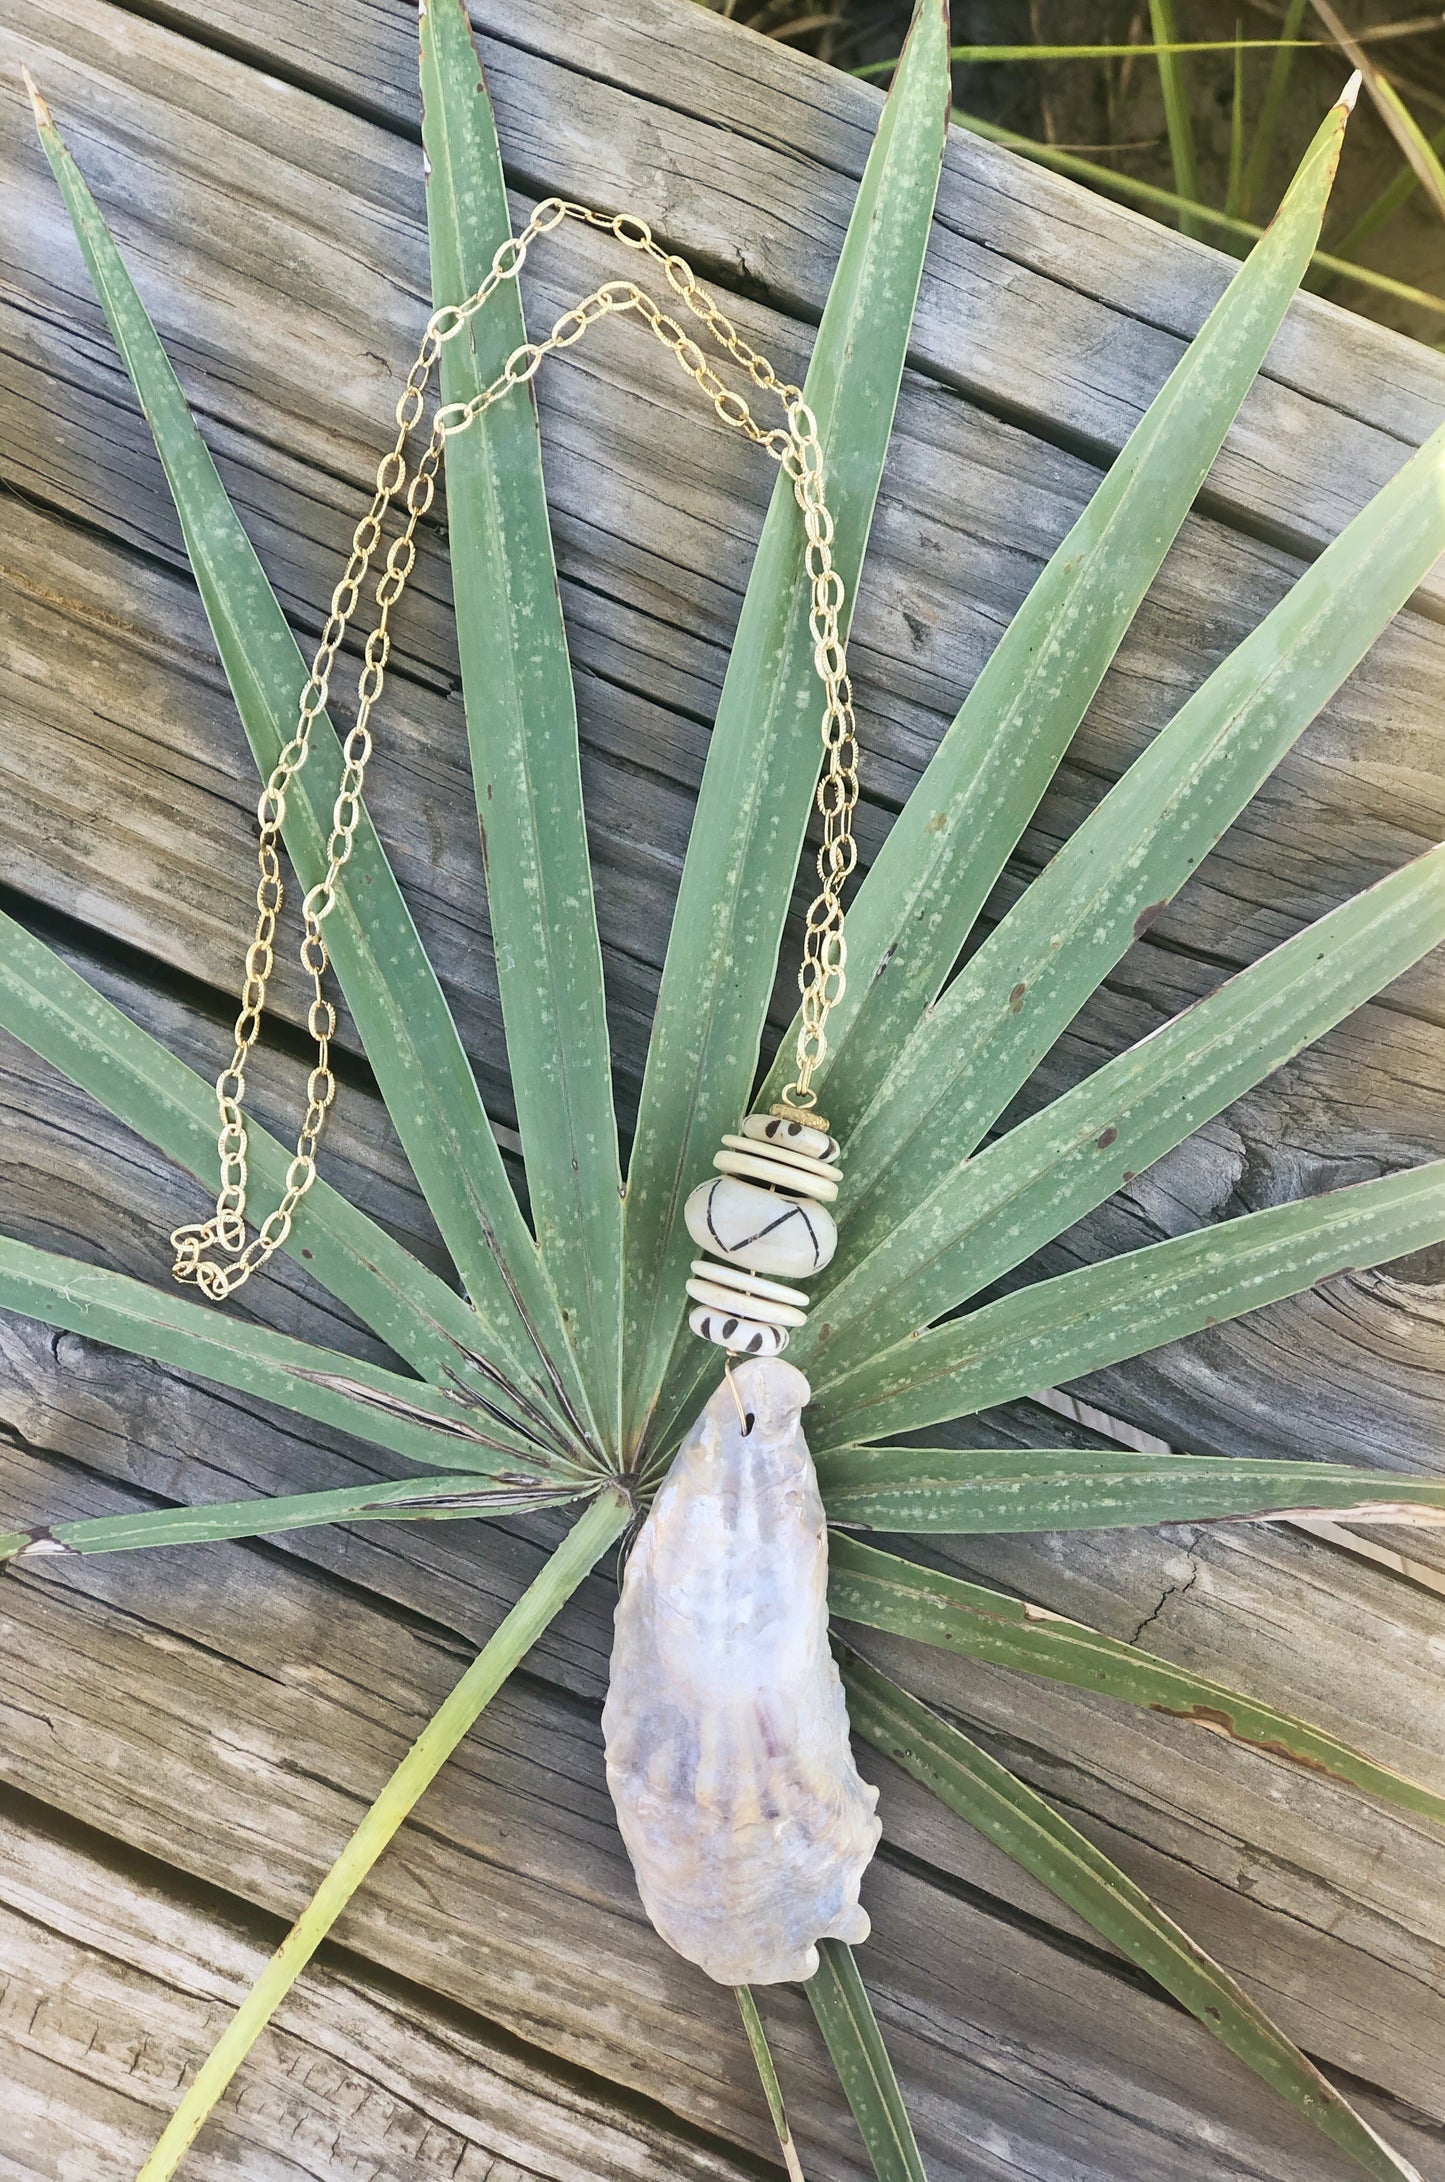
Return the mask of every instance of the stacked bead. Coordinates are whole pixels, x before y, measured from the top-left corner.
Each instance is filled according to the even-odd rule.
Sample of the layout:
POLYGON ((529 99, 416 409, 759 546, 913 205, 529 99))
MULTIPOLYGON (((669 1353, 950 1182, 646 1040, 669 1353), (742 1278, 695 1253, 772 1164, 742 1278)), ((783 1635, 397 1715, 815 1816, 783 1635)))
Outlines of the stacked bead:
POLYGON ((827 1206, 838 1197, 840 1149, 821 1117, 776 1107, 769 1113, 746 1116, 740 1134, 727 1134, 713 1163, 719 1175, 690 1192, 683 1213, 689 1235, 714 1257, 693 1261, 687 1292, 697 1306, 688 1318, 692 1331, 733 1353, 775 1355, 787 1346, 790 1329, 805 1324, 808 1294, 783 1282, 821 1271, 834 1255, 838 1233, 827 1206))

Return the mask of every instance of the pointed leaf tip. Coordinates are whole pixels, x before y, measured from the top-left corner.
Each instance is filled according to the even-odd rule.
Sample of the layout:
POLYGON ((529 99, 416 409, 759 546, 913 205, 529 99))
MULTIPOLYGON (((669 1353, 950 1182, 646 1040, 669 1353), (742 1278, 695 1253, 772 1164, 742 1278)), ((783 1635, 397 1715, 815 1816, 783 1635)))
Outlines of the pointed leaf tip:
POLYGON ((1354 111, 1363 78, 1361 70, 1355 69, 1343 90, 1337 103, 1344 109, 1347 114, 1354 111))
POLYGON ((33 108, 37 129, 54 128, 53 117, 28 68, 22 64, 21 73, 33 108))

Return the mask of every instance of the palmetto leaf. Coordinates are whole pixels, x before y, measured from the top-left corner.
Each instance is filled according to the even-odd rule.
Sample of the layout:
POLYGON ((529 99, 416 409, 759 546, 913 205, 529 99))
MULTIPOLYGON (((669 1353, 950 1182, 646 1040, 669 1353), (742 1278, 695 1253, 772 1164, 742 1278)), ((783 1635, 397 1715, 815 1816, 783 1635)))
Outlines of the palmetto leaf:
MULTIPOLYGON (((790 485, 780 476, 763 527, 714 726, 669 943, 649 1051, 627 1187, 624 1258, 629 1444, 636 1445, 650 1420, 683 1317, 687 1261, 693 1248, 679 1218, 685 1194, 708 1170, 721 1135, 735 1128, 751 1092, 786 909, 821 762, 817 686, 803 575, 804 536, 790 485)), ((941 0, 921 0, 868 160, 804 386, 824 452, 829 507, 836 526, 834 557, 851 608, 891 427, 946 137, 949 95, 946 9, 941 0)))
MULTIPOLYGON (((210 1182, 217 1166, 215 1090, 23 927, 0 911, 0 1024, 186 1171, 210 1182)), ((480 1353, 486 1339, 483 1323, 467 1303, 376 1223, 318 1178, 297 1211, 288 1248, 333 1295, 353 1309, 379 1337, 434 1384, 450 1386, 459 1379, 509 1403, 510 1397, 480 1353)), ((249 1164, 256 1181, 278 1201, 291 1154, 254 1122, 250 1128, 249 1164)), ((533 1357, 517 1388, 534 1410, 549 1410, 551 1395, 533 1357)))
MULTIPOLYGON (((601 958, 583 812, 576 707, 549 529, 534 398, 529 382, 448 443, 446 490, 460 660, 507 1046, 534 1226, 604 1444, 616 1449, 620 1434, 622 1203, 601 958)), ((418 24, 434 304, 458 304, 477 290, 511 227, 493 117, 461 0, 432 0, 418 24)), ((441 385, 447 402, 464 402, 492 381, 526 335, 516 283, 507 281, 441 354, 441 385)))
POLYGON ((61 1521, 38 1530, 0 1533, 0 1562, 21 1556, 59 1551, 90 1555, 263 1537, 340 1522, 489 1516, 529 1510, 579 1497, 584 1489, 580 1480, 569 1485, 519 1473, 510 1481, 479 1482, 476 1473, 199 1506, 137 1511, 115 1516, 61 1521))
POLYGON ((1291 1295, 1346 1269, 1371 1267, 1445 1238, 1445 1160, 1385 1177, 1251 1214, 1042 1281, 895 1347, 824 1379, 808 1427, 820 1450, 919 1429, 1059 1384, 1291 1295))
POLYGON ((734 1989, 741 2017, 767 2103, 790 2182, 805 2182, 789 2123, 777 2070, 761 2016, 750 1988, 743 1984, 734 1989))
MULTIPOLYGON (((520 1213, 450 1013, 370 819, 363 811, 326 930, 330 953, 397 1131, 492 1346, 522 1373, 536 1364, 523 1317, 560 1361, 568 1357, 556 1302, 520 1213)), ((245 731, 261 774, 267 777, 293 729, 307 668, 190 414, 183 393, 98 208, 46 111, 36 106, 40 136, 111 328, 154 435, 179 514, 186 547, 245 731)), ((324 846, 341 770, 340 745, 324 714, 314 724, 311 757, 288 789, 285 843, 304 887, 319 881, 325 869, 324 846)))
MULTIPOLYGON (((1062 541, 985 665, 848 910, 850 973, 848 991, 830 1021, 826 1103, 834 1129, 850 1136, 896 1052, 943 987, 968 935, 1040 799, 1222 444, 1309 263, 1338 160, 1347 114, 1338 105, 1322 124, 1270 228, 1239 272, 1139 423, 1082 516, 1062 541)), ((785 1080, 786 1048, 768 1083, 774 1095, 785 1080)))
MULTIPOLYGON (((892 1170, 846 1232, 858 1256, 818 1312, 828 1331, 823 1353, 885 1346, 952 1309, 1019 1264, 1319 1036, 1445 939, 1445 846, 1427 853, 1308 927, 972 1158, 950 1151, 935 1160, 930 1129, 922 1132, 906 1165, 911 1184, 943 1168, 931 1191, 904 1214, 910 1198, 898 1168, 892 1170)), ((973 1134, 965 1113, 942 1094, 945 1111, 935 1134, 955 1143, 973 1134)), ((968 1073, 937 1047, 924 1067, 935 1083, 968 1073)), ((806 1334, 799 1344, 800 1361, 811 1352, 806 1334)))
POLYGON ((1033 1874, 1183 2004, 1207 2029, 1380 2182, 1421 2182, 1413 2167, 1393 2153, 1327 2080, 1229 1976, 1099 1850, 1028 1787, 962 1733, 866 1662, 849 1653, 841 1663, 854 1728, 1033 1874))
POLYGON ((0 1306, 271 1400, 436 1468, 496 1475, 575 1479, 586 1474, 557 1439, 544 1438, 541 1423, 530 1440, 515 1423, 459 1387, 452 1393, 278 1333, 118 1274, 0 1237, 0 1306))
POLYGON ((820 1456, 816 1469, 830 1522, 844 1527, 913 1534, 1023 1533, 1303 1516, 1329 1511, 1337 1520, 1445 1522, 1445 1479, 1402 1476, 1320 1461, 1253 1459, 1086 1449, 969 1449, 894 1446, 841 1448, 820 1456))
MULTIPOLYGON (((1291 592, 1209 677, 1058 852, 910 1036, 850 1146, 850 1165, 864 1191, 885 1190, 895 1218, 917 1206, 973 1149, 1090 994, 1175 893, 1445 549, 1445 431, 1443 426, 1301 577, 1291 592)), ((881 1206, 868 1218, 871 1232, 879 1232, 881 1206)))
POLYGON ((926 2182, 926 2175, 893 2069, 851 1948, 840 1941, 819 1941, 820 1968, 805 1987, 879 2182, 926 2182))
POLYGON ((836 1533, 830 1541, 829 1599, 833 1612, 842 1618, 1187 1720, 1445 1825, 1445 1797, 1352 1749, 1336 1737, 1214 1682, 1027 1602, 933 1570, 836 1533))

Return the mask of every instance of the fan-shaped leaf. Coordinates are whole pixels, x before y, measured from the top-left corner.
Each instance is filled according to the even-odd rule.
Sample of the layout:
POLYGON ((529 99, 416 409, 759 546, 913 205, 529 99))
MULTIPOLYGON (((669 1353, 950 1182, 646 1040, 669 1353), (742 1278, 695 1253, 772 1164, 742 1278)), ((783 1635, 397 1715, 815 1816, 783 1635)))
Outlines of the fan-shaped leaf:
MULTIPOLYGON (((583 811, 576 708, 549 528, 534 397, 530 381, 447 444, 446 491, 458 644, 502 1009, 532 1215, 543 1263, 559 1299, 602 1441, 615 1449, 620 1431, 622 1201, 601 957, 583 811)), ((438 307, 462 301, 478 289, 510 227, 494 118, 462 0, 431 0, 419 23, 433 301, 438 307)), ((465 402, 493 380, 526 335, 516 282, 506 282, 441 354, 441 387, 447 402, 465 402)))
POLYGON ((1070 1380, 1291 1295, 1344 1270, 1378 1264, 1445 1239, 1445 1160, 1233 1219, 1030 1286, 857 1364, 830 1349, 808 1431, 820 1450, 915 1430, 1070 1380))
POLYGON ((830 1540, 829 1603, 838 1617, 1053 1680, 1201 1725, 1286 1762, 1293 1763, 1445 1825, 1445 1797, 1371 1759, 1326 1732, 1170 1663, 1037 1606, 910 1562, 837 1532, 830 1540))
MULTIPOLYGON (((759 543, 715 723, 671 934, 646 1069, 625 1210, 626 1377, 633 1445, 650 1422, 683 1314, 690 1242, 680 1216, 684 1195, 708 1171, 722 1134, 735 1128, 751 1092, 783 923, 821 762, 818 699, 803 561, 804 537, 790 484, 780 476, 759 543)), ((941 164, 949 100, 946 9, 939 0, 922 0, 879 125, 817 338, 805 388, 823 447, 835 560, 851 607, 888 442, 941 164)))
MULTIPOLYGON (((1348 115, 1337 105, 1322 124, 1270 228, 1239 272, 1145 414, 1084 512, 1061 543, 984 667, 848 910, 850 974, 847 993, 830 1020, 826 1102, 833 1128, 850 1135, 904 1039, 939 993, 1195 498, 1296 291, 1317 238, 1348 115)), ((785 1080, 786 1048, 768 1083, 774 1096, 785 1080)))
POLYGON ((851 1949, 838 1940, 819 1941, 820 1968, 805 1987, 879 2182, 926 2182, 925 2172, 897 2080, 851 1949))
POLYGON ((806 2182, 789 2125, 778 2074, 761 2016, 750 1988, 743 1985, 734 1988, 741 2017, 767 2103, 790 2182, 806 2182))
MULTIPOLYGON (((370 819, 363 811, 326 929, 328 946, 377 1079, 416 1175, 467 1289, 518 1370, 534 1364, 522 1318, 562 1364, 569 1356, 555 1300, 520 1212, 449 1010, 370 819)), ((258 770, 267 778, 294 726, 307 668, 191 416, 184 395, 94 200, 43 107, 37 105, 40 135, 118 347, 151 427, 178 511, 189 557, 258 770)), ((324 714, 314 722, 310 760, 288 789, 285 843, 304 887, 319 882, 341 768, 340 743, 324 714)))
POLYGON ((849 1173, 860 1192, 885 1187, 896 1213, 910 1209, 972 1151, 1084 1002, 1189 876, 1445 549, 1445 431, 1442 426, 1305 573, 1287 596, 1205 681, 1047 865, 907 1039, 849 1146, 849 1173))
POLYGON ((291 1530, 376 1519, 392 1520, 482 1517, 529 1510, 579 1497, 583 1486, 531 1479, 519 1472, 512 1480, 480 1485, 475 1474, 360 1486, 226 1503, 136 1511, 114 1516, 60 1521, 37 1530, 0 1534, 0 1562, 21 1556, 66 1553, 92 1555, 274 1536, 291 1530))
MULTIPOLYGON (((209 1181, 217 1163, 215 1088, 202 1079, 34 936, 0 911, 0 1024, 187 1172, 209 1181)), ((298 1208, 287 1250, 417 1371, 440 1386, 466 1380, 507 1401, 498 1372, 480 1357, 482 1348, 505 1354, 498 1330, 378 1225, 319 1178, 298 1208)), ((249 1168, 259 1186, 278 1202, 291 1154, 255 1123, 250 1128, 249 1168)), ((523 1371, 517 1385, 534 1409, 550 1414, 551 1390, 523 1371)))
POLYGON ((1117 1867, 1036 1793, 949 1723, 864 1661, 848 1653, 841 1662, 853 1727, 1047 1886, 1174 1997, 1290 2104, 1382 2182, 1421 2182, 1416 2170, 1394 2153, 1242 1989, 1117 1867))
POLYGON ((574 1478, 585 1474, 554 1437, 525 1439, 517 1425, 459 1386, 454 1394, 270 1330, 117 1274, 0 1237, 0 1306, 270 1400, 439 1469, 574 1478))
POLYGON ((1404 1476, 1313 1460, 1273 1460, 1084 1449, 963 1449, 890 1446, 843 1448, 821 1456, 816 1467, 829 1520, 837 1525, 898 1533, 972 1534, 1075 1530, 1304 1516, 1329 1512, 1338 1520, 1445 1522, 1445 1479, 1404 1476))
MULTIPOLYGON (((831 1344, 861 1339, 881 1347, 941 1316, 1015 1267, 1339 1021, 1445 938, 1445 846, 1429 852, 1310 926, 973 1157, 936 1162, 927 1129, 899 1170, 891 1169, 847 1228, 850 1251, 862 1253, 823 1304, 831 1344), (941 1177, 907 1216, 908 1188, 935 1171, 941 1177)), ((948 1137, 958 1114, 940 1089, 946 1116, 939 1133, 948 1137)), ((935 1049, 938 1083, 953 1072, 951 1060, 935 1049)), ((798 1343, 800 1359, 810 1350, 806 1334, 798 1343)))

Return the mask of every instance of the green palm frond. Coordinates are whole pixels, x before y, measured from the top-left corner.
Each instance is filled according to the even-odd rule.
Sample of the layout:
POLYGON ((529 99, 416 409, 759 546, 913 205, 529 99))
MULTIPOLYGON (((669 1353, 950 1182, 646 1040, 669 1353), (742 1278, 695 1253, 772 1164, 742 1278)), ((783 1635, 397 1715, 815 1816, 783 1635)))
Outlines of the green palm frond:
MULTIPOLYGON (((1279 211, 1002 637, 848 910, 853 980, 834 1022, 825 1101, 851 1143, 837 1273, 795 1346, 816 1390, 808 1421, 834 1537, 830 1601, 842 1619, 1200 1723, 1442 1824, 1445 1800, 1308 1723, 1074 1623, 864 1543, 853 1530, 946 1534, 1265 1518, 1287 1510, 1442 1518, 1445 1485, 1316 1460, 876 1444, 961 1419, 1445 1238, 1445 1161, 1255 1213, 1043 1279, 1065 1230, 1445 939, 1445 849, 1434 850, 1336 909, 1026 1120, 997 1134, 1003 1113, 1131 943, 1186 881, 1445 547, 1445 433, 1410 461, 1183 707, 959 969, 967 945, 1246 396, 1315 250, 1346 121, 1338 107, 1324 121, 1279 211)), ((85 1519, 0 1534, 0 1562, 260 1537, 330 1521, 440 1520, 579 1501, 573 1529, 384 1793, 183 2102, 143 2181, 164 2182, 328 1925, 502 1678, 650 1496, 711 1367, 684 1335, 684 1197, 749 1102, 819 763, 801 531, 786 478, 769 506, 723 690, 678 899, 624 1189, 572 694, 530 390, 451 443, 447 485, 467 724, 530 1220, 511 1182, 441 991, 369 820, 343 877, 327 938, 369 1061, 461 1279, 460 1294, 321 1181, 302 1202, 288 1246, 399 1360, 386 1370, 21 1242, 0 1241, 0 1304, 336 1425, 418 1466, 415 1478, 263 1500, 85 1519)), ((859 582, 923 265, 949 110, 948 24, 942 0, 921 0, 861 186, 809 370, 849 605, 859 582)), ((849 1658, 847 1682, 861 1731, 1054 1888, 1372 2175, 1410 2172, 1233 1981, 1039 1797, 874 1667, 849 1658)), ((287 738, 305 667, 100 212, 43 108, 40 134, 161 456, 220 653, 262 776, 287 738)), ((210 1088, 28 933, 0 922, 0 1022, 198 1180, 213 1172, 215 1112, 210 1088)), ((473 292, 510 227, 494 122, 460 0, 431 0, 420 25, 432 273, 439 306, 473 292)), ((829 1941, 807 1993, 881 2182, 920 2182, 922 2158, 855 1959, 829 1941)), ((326 722, 288 801, 286 847, 305 885, 319 877, 340 749, 326 722)), ((525 336, 511 287, 445 351, 443 395, 466 401, 525 336)), ((760 2013, 742 2010, 786 2158, 798 2162, 760 2013)), ((257 1187, 280 1190, 289 1154, 257 1128, 250 1151, 257 1187)), ((1187 115, 1174 97, 1170 138, 1187 161, 1187 115)), ((1164 68, 1173 10, 1152 10, 1164 68)), ((1242 203, 1258 180, 1238 145, 1242 203)))

